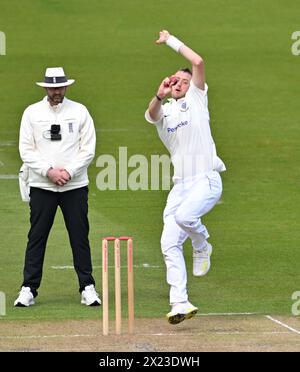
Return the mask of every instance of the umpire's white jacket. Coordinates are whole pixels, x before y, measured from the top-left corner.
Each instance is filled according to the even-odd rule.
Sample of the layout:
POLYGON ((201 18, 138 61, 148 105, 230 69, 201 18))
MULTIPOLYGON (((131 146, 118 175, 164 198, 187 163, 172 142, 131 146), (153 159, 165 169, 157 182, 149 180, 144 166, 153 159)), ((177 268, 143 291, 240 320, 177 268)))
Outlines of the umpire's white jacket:
POLYGON ((87 169, 93 158, 95 153, 96 136, 93 121, 86 107, 83 105, 65 98, 62 103, 55 107, 50 106, 46 96, 42 101, 29 106, 24 112, 21 123, 19 145, 20 156, 28 170, 28 186, 36 187, 51 191, 62 192, 86 186, 89 182, 87 173, 87 169), (58 186, 52 183, 47 177, 47 172, 51 167, 56 168, 64 168, 71 175, 71 179, 65 186, 58 186), (50 129, 53 124, 60 125, 61 140, 51 140, 50 129))

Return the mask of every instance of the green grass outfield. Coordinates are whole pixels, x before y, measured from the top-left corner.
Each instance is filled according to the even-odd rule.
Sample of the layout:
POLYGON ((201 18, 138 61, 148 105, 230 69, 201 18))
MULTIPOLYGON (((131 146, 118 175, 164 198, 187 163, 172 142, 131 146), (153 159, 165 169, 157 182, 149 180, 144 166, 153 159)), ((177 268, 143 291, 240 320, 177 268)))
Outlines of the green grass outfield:
POLYGON ((224 190, 222 201, 204 220, 211 234, 211 241, 215 248, 212 269, 204 279, 193 278, 191 274, 191 245, 187 243, 185 249, 188 268, 190 300, 204 313, 229 312, 247 312, 291 314, 291 294, 300 289, 299 169, 299 138, 300 58, 291 54, 291 34, 299 28, 299 5, 297 1, 252 0, 245 2, 237 0, 189 0, 185 1, 91 0, 29 0, 22 2, 15 0, 2 0, 0 6, 0 30, 6 33, 6 56, 0 56, 0 235, 0 290, 7 295, 7 315, 0 320, 31 319, 62 319, 101 318, 99 309, 80 306, 77 279, 73 270, 54 270, 51 266, 72 265, 71 252, 61 215, 57 215, 47 248, 43 279, 36 305, 29 309, 15 309, 12 305, 21 282, 29 213, 27 204, 20 201, 17 179, 4 179, 3 175, 17 175, 21 163, 18 152, 18 134, 21 115, 26 106, 41 99, 44 92, 33 83, 42 79, 46 66, 64 66, 69 77, 78 80, 68 91, 68 97, 83 103, 88 107, 94 119, 98 136, 96 156, 90 168, 90 236, 97 288, 101 287, 101 236, 131 234, 134 238, 135 260, 136 316, 141 317, 163 317, 168 310, 168 287, 165 281, 165 270, 159 244, 162 227, 162 214, 168 191, 99 191, 96 186, 96 177, 100 169, 96 167, 96 160, 102 153, 117 156, 119 146, 127 146, 129 155, 143 154, 150 160, 150 155, 167 153, 154 130, 144 120, 144 111, 160 80, 187 63, 167 47, 154 45, 159 30, 165 27, 205 57, 212 130, 220 156, 225 160, 228 170, 223 176, 224 190), (142 268, 145 263, 158 268, 142 268))

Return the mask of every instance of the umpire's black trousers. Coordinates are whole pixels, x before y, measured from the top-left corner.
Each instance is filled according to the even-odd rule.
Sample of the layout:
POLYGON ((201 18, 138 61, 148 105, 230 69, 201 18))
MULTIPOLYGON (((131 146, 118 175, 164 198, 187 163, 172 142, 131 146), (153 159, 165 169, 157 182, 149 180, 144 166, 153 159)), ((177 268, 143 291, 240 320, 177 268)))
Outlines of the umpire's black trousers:
POLYGON ((28 241, 25 258, 24 273, 24 281, 22 285, 30 288, 35 297, 41 282, 44 258, 47 240, 53 224, 58 205, 61 208, 68 233, 73 255, 74 267, 78 276, 80 292, 86 285, 95 284, 92 274, 92 267, 89 240, 88 239, 89 228, 88 215, 88 188, 84 187, 64 192, 53 192, 37 188, 31 187, 30 192, 30 219, 31 227, 28 236, 28 241))

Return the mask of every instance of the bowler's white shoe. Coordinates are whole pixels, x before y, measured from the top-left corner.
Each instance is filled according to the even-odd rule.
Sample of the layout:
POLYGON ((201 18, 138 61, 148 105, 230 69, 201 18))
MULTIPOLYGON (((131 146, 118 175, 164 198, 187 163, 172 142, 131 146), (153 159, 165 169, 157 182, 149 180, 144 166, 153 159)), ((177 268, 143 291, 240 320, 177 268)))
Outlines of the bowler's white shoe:
POLYGON ((34 297, 31 291, 30 287, 26 287, 22 286, 21 290, 17 299, 15 300, 14 305, 16 307, 27 307, 35 304, 34 299, 34 297))
POLYGON ((207 244, 200 252, 193 250, 193 275, 196 276, 203 276, 207 274, 209 270, 211 265, 210 261, 210 257, 212 253, 212 245, 208 243, 207 244))
POLYGON ((90 285, 85 287, 81 294, 81 304, 84 304, 88 306, 99 306, 101 305, 101 301, 95 289, 94 285, 90 285))
POLYGON ((169 323, 174 325, 180 323, 185 320, 189 319, 196 315, 198 308, 193 305, 189 302, 185 302, 181 303, 176 303, 172 305, 172 311, 167 314, 167 318, 169 323))

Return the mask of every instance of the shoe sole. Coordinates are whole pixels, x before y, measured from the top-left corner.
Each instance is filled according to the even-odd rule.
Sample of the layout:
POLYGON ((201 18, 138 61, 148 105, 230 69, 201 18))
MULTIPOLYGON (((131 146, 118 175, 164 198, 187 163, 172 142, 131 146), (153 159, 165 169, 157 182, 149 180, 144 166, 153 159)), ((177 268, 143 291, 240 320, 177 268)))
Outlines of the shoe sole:
POLYGON ((19 302, 13 306, 18 307, 29 307, 19 302))
POLYGON ((19 302, 15 304, 14 303, 14 307, 27 307, 31 306, 35 304, 34 302, 30 302, 29 305, 26 305, 20 302, 19 302))
POLYGON ((198 310, 199 309, 195 309, 185 314, 180 314, 180 313, 173 315, 169 316, 167 315, 168 322, 173 325, 179 324, 185 320, 191 319, 193 317, 197 314, 198 310))
POLYGON ((102 304, 96 301, 95 301, 91 304, 87 306, 99 306, 102 304))
POLYGON ((81 301, 81 304, 88 306, 102 306, 100 305, 102 304, 97 301, 92 302, 94 303, 88 304, 84 301, 81 301))

